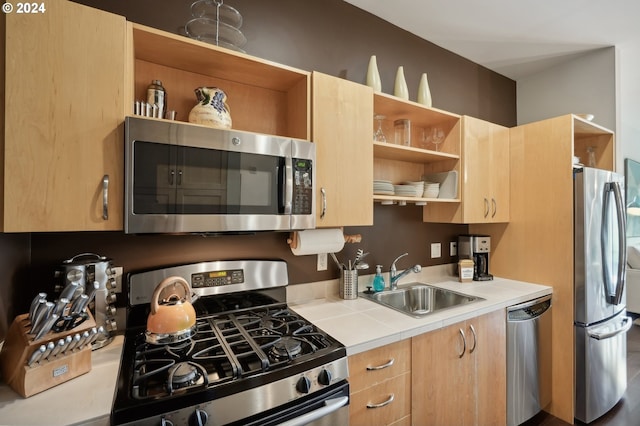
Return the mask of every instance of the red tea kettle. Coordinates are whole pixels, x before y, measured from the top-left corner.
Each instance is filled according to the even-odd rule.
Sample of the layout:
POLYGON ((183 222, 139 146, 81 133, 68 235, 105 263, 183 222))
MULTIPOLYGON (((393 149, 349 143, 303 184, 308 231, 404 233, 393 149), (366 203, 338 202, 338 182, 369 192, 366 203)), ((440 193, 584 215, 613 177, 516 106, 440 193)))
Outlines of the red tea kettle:
POLYGON ((190 338, 195 332, 196 314, 191 301, 191 288, 186 280, 178 276, 173 276, 165 279, 155 288, 151 301, 151 311, 147 319, 146 342, 154 344, 163 344, 179 342, 190 338))

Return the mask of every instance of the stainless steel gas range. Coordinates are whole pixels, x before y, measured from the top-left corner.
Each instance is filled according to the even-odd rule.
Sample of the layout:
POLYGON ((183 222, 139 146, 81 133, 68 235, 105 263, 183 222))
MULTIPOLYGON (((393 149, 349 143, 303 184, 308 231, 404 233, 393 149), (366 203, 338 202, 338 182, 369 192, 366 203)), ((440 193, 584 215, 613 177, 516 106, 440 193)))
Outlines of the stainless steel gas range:
POLYGON ((285 262, 277 260, 247 260, 205 262, 129 274, 129 303, 124 345, 116 393, 111 416, 111 424, 162 425, 329 425, 348 424, 349 384, 346 351, 343 345, 288 308, 286 303, 287 267, 285 262), (145 340, 146 320, 150 310, 150 300, 157 283, 170 276, 180 276, 189 282, 195 295, 193 305, 196 311, 196 331, 189 339, 169 344, 151 344, 145 340))

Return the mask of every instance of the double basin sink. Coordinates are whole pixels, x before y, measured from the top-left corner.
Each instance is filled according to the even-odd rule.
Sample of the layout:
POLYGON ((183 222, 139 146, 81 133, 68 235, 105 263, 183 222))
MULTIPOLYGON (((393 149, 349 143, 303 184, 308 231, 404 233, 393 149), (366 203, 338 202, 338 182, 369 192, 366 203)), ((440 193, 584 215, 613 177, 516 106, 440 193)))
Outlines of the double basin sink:
POLYGON ((412 283, 399 287, 394 290, 386 290, 379 292, 361 293, 362 296, 377 303, 408 315, 418 318, 446 309, 484 300, 483 298, 469 295, 421 283, 412 283))

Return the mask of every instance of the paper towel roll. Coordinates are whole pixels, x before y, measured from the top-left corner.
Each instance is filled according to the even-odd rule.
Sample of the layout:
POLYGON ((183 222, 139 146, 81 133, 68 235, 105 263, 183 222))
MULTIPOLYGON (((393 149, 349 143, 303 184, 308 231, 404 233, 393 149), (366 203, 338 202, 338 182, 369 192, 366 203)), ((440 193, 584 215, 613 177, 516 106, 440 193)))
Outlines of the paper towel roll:
POLYGON ((342 230, 338 228, 333 228, 329 229, 318 229, 299 231, 297 234, 297 247, 291 247, 292 253, 297 256, 324 253, 329 253, 338 252, 342 250, 344 246, 344 238, 342 230))

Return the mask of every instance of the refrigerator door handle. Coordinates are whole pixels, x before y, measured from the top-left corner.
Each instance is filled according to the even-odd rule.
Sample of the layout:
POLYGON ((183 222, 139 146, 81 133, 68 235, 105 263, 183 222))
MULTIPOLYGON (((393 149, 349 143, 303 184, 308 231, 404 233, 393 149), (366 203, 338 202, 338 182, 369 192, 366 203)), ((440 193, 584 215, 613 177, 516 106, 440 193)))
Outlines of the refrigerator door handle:
POLYGON ((626 245, 625 241, 626 231, 626 220, 624 212, 621 189, 618 182, 607 182, 604 186, 601 234, 601 248, 603 271, 603 277, 607 301, 612 304, 617 305, 621 303, 624 288, 626 271, 625 267, 626 263, 626 245), (616 203, 615 207, 617 219, 618 231, 618 260, 617 283, 614 291, 612 288, 609 272, 609 262, 606 255, 606 250, 608 238, 607 225, 609 214, 609 193, 612 192, 616 203))
POLYGON ((625 333, 632 327, 633 323, 631 317, 624 317, 621 322, 622 327, 616 330, 609 332, 604 332, 602 333, 587 331, 588 336, 597 340, 603 340, 611 338, 625 333))

